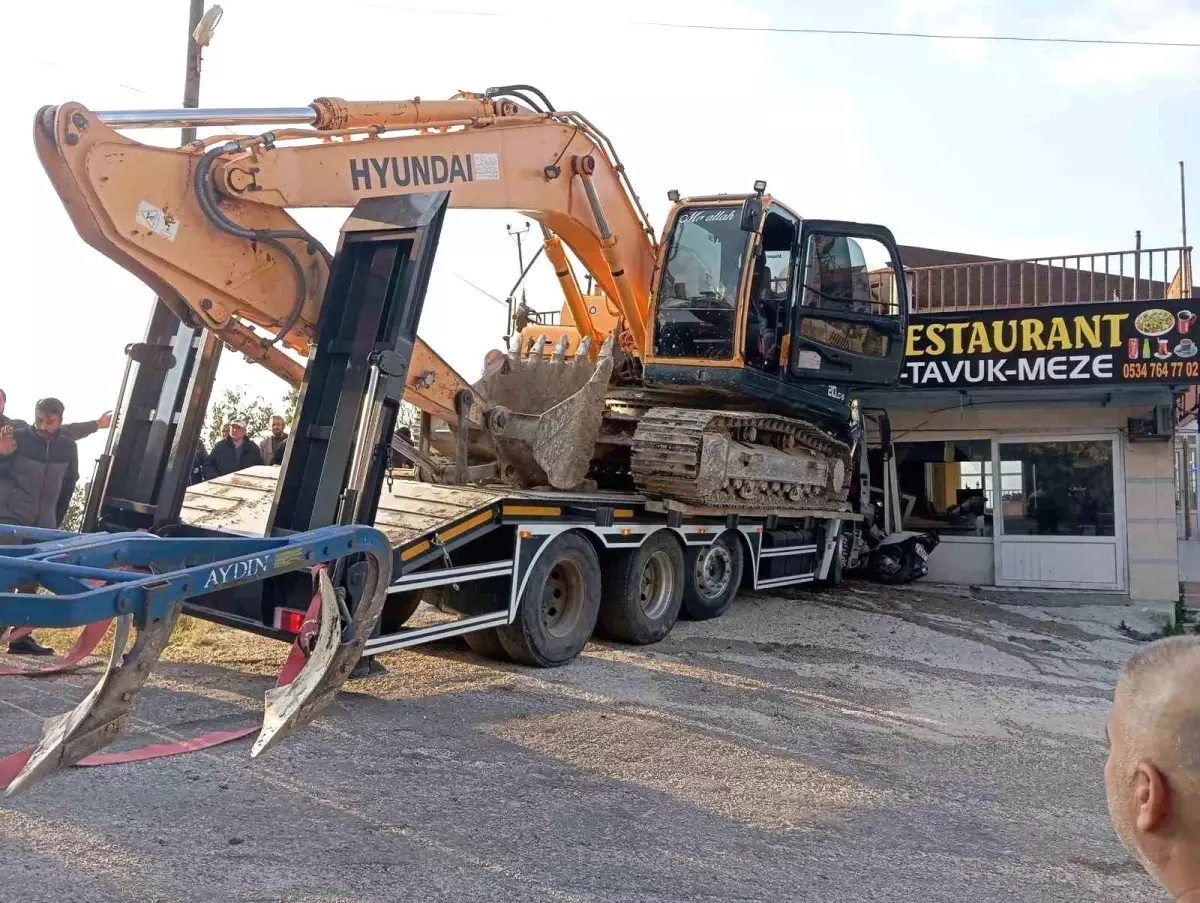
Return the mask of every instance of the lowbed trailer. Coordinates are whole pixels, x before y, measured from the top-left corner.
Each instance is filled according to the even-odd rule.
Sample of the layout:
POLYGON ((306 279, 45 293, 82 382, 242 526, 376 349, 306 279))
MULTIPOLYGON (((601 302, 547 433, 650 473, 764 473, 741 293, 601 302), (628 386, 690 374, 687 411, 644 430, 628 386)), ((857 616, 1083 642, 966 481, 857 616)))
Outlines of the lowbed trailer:
MULTIPOLYGON (((848 510, 713 510, 606 492, 539 492, 388 478, 426 287, 449 197, 446 192, 362 199, 343 226, 299 394, 297 413, 282 466, 247 470, 196 486, 188 485, 222 347, 221 338, 156 301, 143 341, 130 345, 107 446, 98 460, 80 534, 0 527, 0 628, 86 627, 73 652, 39 672, 56 672, 83 661, 112 621, 117 625, 113 652, 94 689, 73 711, 47 721, 37 745, 0 757, 0 784, 9 794, 74 764, 98 764, 95 753, 118 737, 181 611, 294 643, 277 688, 269 691, 255 756, 315 717, 362 662, 382 652, 461 634, 480 653, 541 667, 562 664, 576 657, 598 624, 609 637, 634 643, 653 643, 667 634, 679 614, 705 619, 723 613, 743 585, 761 589, 840 580, 841 571, 877 553, 902 550, 898 534, 881 539, 873 508, 870 523, 848 510)), ((224 742, 207 736, 169 749, 106 754, 102 762, 130 761, 224 742)), ((859 438, 861 469, 852 498, 869 499, 865 447, 859 438)), ((896 580, 916 572, 894 556, 896 580)))
MULTIPOLYGON (((579 653, 597 617, 624 641, 651 642, 666 636, 678 615, 699 619, 721 615, 741 588, 762 589, 839 581, 841 558, 838 539, 845 524, 862 520, 856 513, 829 511, 789 512, 786 517, 770 511, 702 509, 650 500, 635 494, 592 492, 537 492, 427 484, 401 478, 382 493, 375 525, 393 545, 392 581, 376 633, 366 643, 363 655, 369 656, 448 637, 509 627, 522 615, 537 620, 564 643, 549 643, 559 655, 548 659, 546 648, 514 656, 533 665, 561 664, 579 653), (584 598, 599 588, 598 599, 584 598), (433 603, 417 608, 423 597, 433 603)), ((183 507, 182 522, 197 527, 261 536, 279 468, 262 465, 190 488, 183 507)), ((199 599, 184 610, 215 621, 291 641, 304 613, 296 609, 264 610, 256 597, 246 606, 227 596, 215 604, 199 599)), ((492 651, 502 654, 503 647, 485 640, 492 651)))

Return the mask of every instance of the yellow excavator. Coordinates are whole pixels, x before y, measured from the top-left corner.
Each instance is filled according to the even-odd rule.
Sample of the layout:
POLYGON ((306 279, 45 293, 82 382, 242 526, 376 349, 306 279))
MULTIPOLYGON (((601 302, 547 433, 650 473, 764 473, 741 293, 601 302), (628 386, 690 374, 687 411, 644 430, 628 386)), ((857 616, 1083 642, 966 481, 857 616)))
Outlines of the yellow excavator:
POLYGON ((280 347, 308 355, 329 279, 330 255, 286 211, 301 207, 352 207, 364 200, 446 189, 451 207, 514 209, 539 222, 565 299, 560 325, 528 325, 504 356, 471 386, 418 338, 408 370, 405 398, 450 429, 429 431, 430 446, 416 450, 425 477, 436 481, 491 480, 519 487, 627 489, 699 505, 788 508, 845 503, 850 479, 851 388, 895 383, 901 366, 907 305, 901 264, 891 232, 881 226, 803 218, 756 185, 752 193, 681 198, 676 191, 660 243, 609 139, 582 114, 555 110, 535 88, 512 86, 435 101, 355 102, 323 97, 304 108, 207 112, 199 121, 217 126, 261 122, 282 126, 258 135, 209 138, 175 150, 138 143, 116 131, 167 125, 170 118, 151 113, 95 113, 73 102, 41 111, 35 132, 38 154, 80 233, 89 243, 146 281, 178 317, 214 331, 224 342, 298 385, 305 368, 280 347), (584 298, 566 248, 594 279, 599 294, 584 298))
MULTIPOLYGON (((96 468, 80 533, 0 525, 0 631, 88 625, 57 671, 80 663, 115 620, 113 652, 95 688, 70 712, 48 721, 37 745, 0 757, 0 786, 10 793, 95 754, 118 735, 182 611, 294 643, 279 685, 268 693, 257 755, 313 718, 351 674, 383 652, 458 635, 481 654, 545 668, 577 657, 598 623, 613 639, 640 644, 661 641, 679 617, 712 618, 728 609, 741 586, 836 585, 844 568, 881 554, 891 583, 921 575, 927 547, 911 553, 874 523, 862 422, 852 390, 896 383, 905 351, 907 287, 894 239, 883 226, 803 218, 755 184, 751 192, 687 197, 670 191, 671 209, 659 240, 609 139, 580 113, 557 111, 536 88, 512 85, 435 101, 355 102, 321 97, 305 108, 94 112, 75 102, 41 109, 33 127, 36 151, 80 236, 152 288, 158 297, 142 340, 128 345, 114 428, 96 468), (418 338, 418 325, 445 211, 452 206, 516 210, 538 221, 565 300, 558 324, 527 323, 470 383, 418 338), (231 474, 200 486, 213 514, 250 492, 255 526, 183 518, 189 477, 223 342, 300 388, 297 415, 281 466, 231 474), (176 149, 138 143, 124 133, 142 128, 255 126, 270 131, 210 137, 176 149), (332 255, 288 214, 298 207, 351 207, 332 255), (394 431, 402 399, 423 411, 417 445, 394 431), (391 486, 386 462, 395 448, 416 464, 418 479, 391 486), (435 611, 417 612, 424 593, 443 593, 435 611), (581 292, 576 265, 591 278, 581 292)), ((101 761, 130 761, 225 742, 228 731, 163 750, 120 752, 101 761)))

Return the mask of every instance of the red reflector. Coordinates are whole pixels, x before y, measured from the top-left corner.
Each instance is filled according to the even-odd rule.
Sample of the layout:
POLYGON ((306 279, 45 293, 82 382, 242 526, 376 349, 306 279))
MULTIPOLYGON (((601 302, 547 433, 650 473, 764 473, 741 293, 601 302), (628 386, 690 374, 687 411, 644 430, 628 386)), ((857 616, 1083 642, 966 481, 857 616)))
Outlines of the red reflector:
POLYGON ((305 616, 305 612, 287 609, 277 609, 278 628, 283 631, 294 634, 298 634, 303 626, 305 616))

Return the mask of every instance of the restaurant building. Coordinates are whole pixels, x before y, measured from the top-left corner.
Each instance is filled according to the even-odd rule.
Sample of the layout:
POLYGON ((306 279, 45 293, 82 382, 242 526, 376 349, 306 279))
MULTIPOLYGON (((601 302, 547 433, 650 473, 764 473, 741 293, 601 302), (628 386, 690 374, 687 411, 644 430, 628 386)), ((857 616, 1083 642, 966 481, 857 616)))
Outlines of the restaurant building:
POLYGON ((1200 301, 1191 289, 1189 248, 1171 248, 1012 261, 902 247, 912 302, 905 371, 900 388, 863 395, 862 404, 887 409, 892 425, 899 485, 908 528, 937 530, 943 541, 930 559, 929 580, 972 585, 1110 591, 1148 602, 1179 598, 1181 519, 1177 506, 1177 465, 1181 457, 1173 435, 1194 428, 1197 387, 1200 382, 1200 301))

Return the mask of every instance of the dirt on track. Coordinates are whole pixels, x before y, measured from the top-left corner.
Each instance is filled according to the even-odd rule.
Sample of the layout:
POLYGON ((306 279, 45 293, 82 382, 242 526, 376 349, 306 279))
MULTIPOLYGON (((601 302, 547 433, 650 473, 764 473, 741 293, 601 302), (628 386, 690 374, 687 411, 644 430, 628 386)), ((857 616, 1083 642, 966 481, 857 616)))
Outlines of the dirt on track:
MULTIPOLYGON (((1104 718, 1121 661, 1136 647, 1114 627, 1138 613, 1126 600, 1103 596, 999 594, 976 598, 963 589, 850 584, 837 591, 745 595, 718 621, 679 624, 665 642, 646 648, 594 641, 571 666, 540 672, 480 659, 455 642, 383 656, 388 674, 352 683, 323 717, 264 758, 249 760, 249 742, 137 765, 71 770, 0 804, 0 901, 427 901, 1049 901, 1165 899, 1118 843, 1108 823, 1102 783, 1104 718)), ((130 731, 113 749, 253 722, 287 651, 284 645, 195 622, 180 631, 139 702, 130 731)), ((95 670, 49 679, 5 678, 0 685, 0 753, 33 741, 41 718, 64 710, 86 692, 95 670)))

